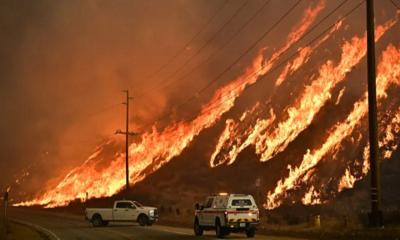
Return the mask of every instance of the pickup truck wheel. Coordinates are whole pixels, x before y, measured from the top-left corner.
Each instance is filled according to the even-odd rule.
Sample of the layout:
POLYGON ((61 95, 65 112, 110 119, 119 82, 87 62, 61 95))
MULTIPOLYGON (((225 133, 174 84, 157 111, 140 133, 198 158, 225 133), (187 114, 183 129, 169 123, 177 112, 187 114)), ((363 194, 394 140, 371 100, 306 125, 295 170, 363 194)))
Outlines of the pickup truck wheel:
POLYGON ((255 228, 248 228, 244 231, 246 232, 246 236, 249 238, 253 238, 255 236, 256 230, 255 228))
POLYGON ((226 233, 225 229, 221 226, 219 219, 218 218, 215 225, 215 229, 217 238, 224 238, 226 234, 226 233))
POLYGON ((140 226, 146 226, 149 222, 149 220, 147 216, 143 214, 141 214, 138 218, 138 222, 140 226))
POLYGON ((103 221, 100 215, 97 214, 93 216, 91 221, 93 226, 96 227, 104 226, 103 225, 103 221))
POLYGON ((202 236, 203 234, 203 229, 200 225, 198 220, 196 217, 194 224, 194 232, 195 236, 202 236))

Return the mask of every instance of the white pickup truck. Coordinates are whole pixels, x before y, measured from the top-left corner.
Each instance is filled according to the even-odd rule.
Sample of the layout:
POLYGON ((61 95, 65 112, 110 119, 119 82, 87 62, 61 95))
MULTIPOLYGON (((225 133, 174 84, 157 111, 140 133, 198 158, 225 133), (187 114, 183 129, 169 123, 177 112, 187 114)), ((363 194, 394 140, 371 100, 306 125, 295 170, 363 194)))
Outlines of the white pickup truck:
POLYGON ((138 222, 142 226, 146 225, 150 226, 158 220, 158 213, 157 208, 144 206, 139 203, 135 201, 123 200, 115 201, 113 208, 86 208, 85 213, 85 218, 91 222, 94 227, 106 226, 110 222, 138 222))

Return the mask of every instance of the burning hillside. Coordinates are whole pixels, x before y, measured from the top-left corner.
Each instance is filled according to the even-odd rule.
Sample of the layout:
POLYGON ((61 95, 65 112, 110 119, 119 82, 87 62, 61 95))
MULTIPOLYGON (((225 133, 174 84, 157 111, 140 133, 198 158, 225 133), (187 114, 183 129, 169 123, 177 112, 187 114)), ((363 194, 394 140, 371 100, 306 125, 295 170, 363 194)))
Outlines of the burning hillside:
MULTIPOLYGON (((131 185, 137 184, 181 156, 195 141, 205 130, 215 128, 213 139, 200 143, 209 146, 211 150, 203 160, 209 164, 209 171, 228 168, 235 163, 245 151, 253 150, 263 168, 254 174, 263 176, 263 182, 269 182, 263 189, 263 201, 268 209, 276 208, 286 201, 308 204, 321 204, 331 199, 344 189, 353 187, 355 182, 365 177, 369 169, 367 156, 366 133, 367 97, 364 91, 352 102, 348 99, 347 82, 354 81, 357 69, 365 58, 366 50, 366 35, 350 33, 351 21, 344 17, 338 20, 324 31, 313 41, 297 49, 288 62, 284 57, 288 51, 308 34, 324 12, 326 5, 324 0, 304 10, 298 22, 290 28, 286 39, 272 53, 267 53, 268 46, 259 47, 257 54, 239 76, 218 88, 207 103, 203 104, 200 111, 193 119, 174 122, 162 129, 153 126, 151 130, 142 134, 139 139, 129 146, 129 168, 131 185), (252 86, 265 79, 272 80, 271 94, 267 99, 259 100, 242 112, 235 108, 245 93, 253 91, 252 86), (313 139, 318 139, 318 144, 312 141, 303 143, 294 155, 292 147, 311 129, 313 124, 318 124, 328 107, 342 111, 330 121, 323 122, 320 133, 310 133, 313 139), (329 58, 319 59, 320 50, 329 49, 329 58), (265 177, 270 170, 280 174, 278 179, 265 177), (341 165, 330 172, 325 169, 333 165, 341 165), (220 131, 215 127, 226 122, 226 127, 220 131), (283 97, 291 96, 284 102, 278 100, 283 97), (349 152, 347 148, 356 146, 356 150, 349 152), (226 118, 231 112, 240 112, 226 118), (281 161, 286 156, 290 160, 281 161)), ((64 206, 76 199, 84 199, 87 191, 90 198, 109 197, 119 192, 124 186, 124 154, 119 149, 119 143, 111 138, 103 144, 80 166, 73 169, 58 183, 30 200, 16 204, 21 206, 40 205, 47 207, 64 206)), ((377 90, 381 116, 380 121, 381 126, 380 143, 383 158, 389 159, 398 146, 400 127, 400 100, 398 94, 392 94, 400 89, 400 45, 385 38, 396 26, 398 20, 396 16, 386 21, 377 23, 376 32, 376 42, 384 44, 383 51, 378 53, 377 72, 377 90)))

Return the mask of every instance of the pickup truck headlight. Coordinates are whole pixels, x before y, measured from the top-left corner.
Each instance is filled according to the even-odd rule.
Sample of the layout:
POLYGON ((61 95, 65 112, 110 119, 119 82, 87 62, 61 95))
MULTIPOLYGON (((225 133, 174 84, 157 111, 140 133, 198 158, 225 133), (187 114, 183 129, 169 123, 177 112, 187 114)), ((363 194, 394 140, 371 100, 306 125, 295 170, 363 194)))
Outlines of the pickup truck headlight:
POLYGON ((154 210, 150 210, 149 213, 150 216, 154 216, 155 211, 154 210))

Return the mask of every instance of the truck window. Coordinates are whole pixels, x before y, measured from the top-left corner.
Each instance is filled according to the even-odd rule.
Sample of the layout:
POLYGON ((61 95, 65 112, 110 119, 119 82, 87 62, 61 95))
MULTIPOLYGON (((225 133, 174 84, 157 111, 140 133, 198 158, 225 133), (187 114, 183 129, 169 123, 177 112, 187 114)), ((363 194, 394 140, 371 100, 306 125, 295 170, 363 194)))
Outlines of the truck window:
POLYGON ((133 209, 136 208, 131 202, 118 202, 116 206, 116 208, 122 208, 124 209, 129 208, 133 209))
POLYGON ((214 198, 211 197, 210 199, 209 197, 204 207, 205 208, 211 208, 212 206, 212 205, 214 198))
POLYGON ((252 201, 249 199, 233 199, 231 203, 232 206, 250 206, 252 205, 252 201))

